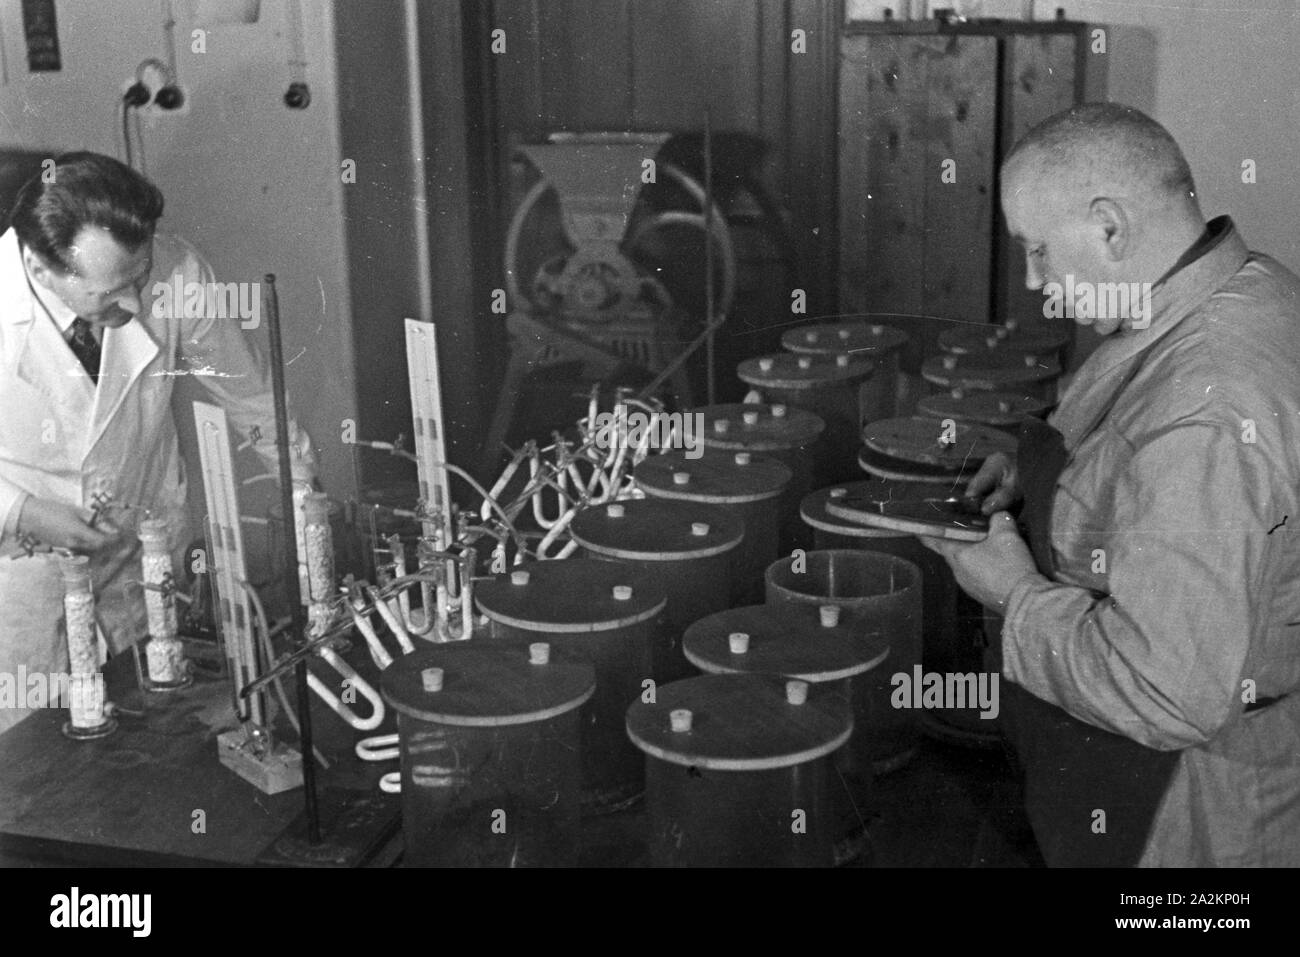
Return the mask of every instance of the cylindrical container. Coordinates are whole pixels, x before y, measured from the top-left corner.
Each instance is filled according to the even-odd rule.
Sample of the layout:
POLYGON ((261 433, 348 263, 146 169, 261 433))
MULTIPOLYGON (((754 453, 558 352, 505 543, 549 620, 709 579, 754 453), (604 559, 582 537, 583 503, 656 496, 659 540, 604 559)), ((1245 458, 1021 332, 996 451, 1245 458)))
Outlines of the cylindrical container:
MULTIPOLYGON (((803 518, 814 530, 817 550, 854 549, 890 554, 915 564, 922 573, 922 663, 925 673, 978 673, 984 669, 985 639, 979 606, 961 591, 946 560, 923 545, 913 534, 855 524, 827 513, 827 502, 859 500, 872 501, 906 500, 935 496, 934 487, 928 484, 875 479, 818 490, 805 498, 800 510, 803 518)), ((965 709, 927 709, 921 720, 926 734, 952 743, 975 746, 990 746, 999 740, 996 722, 980 718, 978 709, 973 705, 965 709)))
POLYGON ((745 673, 772 674, 836 686, 849 703, 855 727, 848 745, 835 753, 835 764, 840 773, 840 786, 832 785, 832 802, 837 818, 836 864, 842 864, 860 857, 866 848, 866 823, 871 815, 872 752, 879 749, 873 747, 868 672, 880 665, 889 655, 889 645, 880 637, 839 622, 839 607, 829 605, 818 620, 777 605, 755 605, 719 612, 693 624, 684 638, 684 653, 693 664, 707 674, 745 673))
POLYGON ((745 536, 742 519, 721 506, 678 500, 648 498, 615 502, 582 510, 573 519, 568 530, 588 558, 627 563, 659 576, 668 598, 662 631, 653 648, 652 675, 661 684, 687 677, 695 673, 681 653, 681 639, 686 627, 698 619, 730 606, 738 547, 745 536))
POLYGON ((1044 418, 1053 406, 1047 400, 1023 393, 1007 392, 969 391, 955 389, 945 393, 936 393, 924 397, 918 402, 917 412, 925 416, 987 426, 1016 434, 1022 422, 1031 417, 1044 418))
POLYGON ((943 351, 958 354, 976 354, 996 352, 1050 356, 1062 360, 1071 340, 1070 328, 1051 326, 1040 323, 1024 325, 1009 319, 1005 324, 963 323, 941 333, 937 343, 943 351))
POLYGON ((737 551, 733 567, 732 604, 747 604, 762 600, 764 570, 779 554, 780 503, 793 475, 789 467, 775 459, 746 452, 727 452, 707 449, 693 459, 680 450, 649 456, 634 469, 637 484, 649 497, 722 506, 738 515, 744 524, 744 543, 737 551))
POLYGON ((930 357, 922 365, 922 378, 945 391, 956 389, 975 391, 1021 391, 1054 403, 1056 398, 1056 384, 1062 371, 1059 361, 1054 355, 1045 356, 1036 354, 995 351, 973 354, 947 353, 930 357))
POLYGON ((910 343, 906 332, 893 327, 854 320, 841 322, 823 323, 789 329, 782 336, 782 347, 793 353, 835 356, 846 352, 853 357, 870 359, 876 367, 874 374, 862 385, 863 409, 870 410, 863 422, 895 416, 901 385, 900 378, 900 352, 910 343))
POLYGON ((796 609, 802 615, 817 619, 822 605, 840 606, 841 623, 861 634, 879 634, 891 648, 888 667, 869 671, 870 683, 866 690, 871 724, 871 760, 874 773, 881 776, 904 766, 914 755, 919 739, 919 716, 910 708, 893 708, 891 675, 902 673, 911 678, 915 668, 920 666, 922 647, 922 575, 917 565, 892 555, 867 551, 830 550, 810 552, 777 561, 767 570, 767 603, 796 609))
POLYGON ((644 764, 639 753, 628 741, 623 729, 623 716, 629 703, 654 687, 650 652, 662 626, 659 621, 668 601, 659 576, 627 564, 578 558, 534 563, 476 584, 475 599, 479 610, 491 620, 491 636, 550 642, 593 664, 598 690, 582 710, 582 805, 585 812, 598 813, 616 810, 633 802, 644 790, 644 764))
POLYGON ((139 537, 142 544, 142 578, 147 616, 149 639, 145 648, 149 683, 151 690, 168 690, 182 687, 190 683, 183 652, 183 644, 177 636, 177 629, 172 562, 166 523, 160 520, 143 520, 139 527, 139 537))
POLYGON ((813 488, 812 449, 825 428, 825 422, 813 412, 782 404, 768 405, 743 403, 714 405, 695 410, 704 415, 703 445, 707 448, 732 452, 743 451, 768 454, 788 466, 793 474, 782 503, 782 513, 786 517, 781 529, 780 547, 783 552, 806 545, 809 537, 798 518, 798 502, 813 488))
POLYGON ((835 819, 829 799, 834 772, 831 755, 850 738, 852 719, 843 697, 836 688, 762 675, 738 674, 700 676, 660 688, 654 702, 637 701, 626 710, 626 734, 645 754, 646 795, 651 863, 662 867, 820 867, 834 864, 835 819))
POLYGON ((738 367, 738 377, 759 391, 765 401, 792 405, 815 413, 825 422, 826 427, 814 449, 815 466, 814 481, 819 484, 851 478, 856 471, 853 455, 862 425, 882 417, 880 407, 868 404, 864 388, 872 379, 875 368, 871 360, 845 352, 835 355, 793 354, 787 352, 743 360, 738 367))
POLYGON ((98 738, 111 733, 117 726, 116 720, 104 714, 105 686, 98 662, 95 610, 88 557, 82 555, 60 556, 59 563, 64 585, 64 604, 66 637, 69 659, 70 691, 69 721, 63 725, 63 734, 75 739, 98 738))
POLYGON ((406 866, 489 867, 567 866, 575 863, 574 852, 578 844, 581 782, 580 708, 595 692, 595 670, 585 662, 553 656, 550 644, 484 640, 439 644, 399 659, 381 674, 384 699, 396 710, 400 744, 402 815, 406 866))
MULTIPOLYGON (((336 575, 354 572, 361 577, 365 563, 361 561, 354 535, 355 529, 349 524, 347 511, 338 500, 327 499, 328 514, 336 575)), ((287 533, 278 496, 266 509, 268 529, 265 560, 268 564, 266 583, 285 588, 283 535, 287 533)), ((311 586, 306 556, 303 506, 312 490, 310 483, 294 482, 295 519, 299 560, 297 564, 301 603, 310 605, 311 586)), ((267 610, 269 614, 288 613, 287 607, 274 612, 275 603, 285 601, 277 588, 273 593, 274 598, 267 610)))

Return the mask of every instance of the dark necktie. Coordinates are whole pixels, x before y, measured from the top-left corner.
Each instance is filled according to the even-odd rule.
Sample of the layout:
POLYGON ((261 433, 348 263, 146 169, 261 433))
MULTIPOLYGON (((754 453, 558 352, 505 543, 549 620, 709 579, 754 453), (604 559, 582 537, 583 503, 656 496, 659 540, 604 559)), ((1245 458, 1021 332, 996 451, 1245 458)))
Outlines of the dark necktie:
POLYGON ((96 339, 89 323, 81 317, 76 317, 72 323, 69 345, 93 381, 97 382, 100 369, 101 349, 100 343, 96 339))

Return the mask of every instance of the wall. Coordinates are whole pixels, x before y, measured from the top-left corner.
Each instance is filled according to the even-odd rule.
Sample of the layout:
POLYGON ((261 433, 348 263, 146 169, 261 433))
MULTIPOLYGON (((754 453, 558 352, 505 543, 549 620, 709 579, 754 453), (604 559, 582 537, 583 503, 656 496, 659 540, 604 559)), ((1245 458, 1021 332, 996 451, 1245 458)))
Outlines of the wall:
MULTIPOLYGON (((203 54, 191 51, 193 0, 170 0, 176 21, 178 74, 188 102, 176 115, 147 108, 140 124, 145 172, 163 189, 168 203, 161 228, 187 237, 205 253, 221 281, 255 281, 268 272, 276 273, 283 323, 288 386, 298 414, 319 447, 325 486, 340 499, 353 493, 350 453, 339 443, 341 419, 354 415, 347 263, 340 178, 332 3, 303 2, 302 24, 312 102, 307 110, 289 110, 281 101, 289 80, 286 0, 263 0, 258 24, 210 27, 203 54)), ((142 59, 166 56, 161 0, 70 0, 57 4, 63 72, 28 74, 19 0, 0 1, 5 70, 0 92, 0 146, 58 151, 83 147, 123 158, 118 103, 142 59)), ((265 325, 251 334, 265 345, 265 325)))

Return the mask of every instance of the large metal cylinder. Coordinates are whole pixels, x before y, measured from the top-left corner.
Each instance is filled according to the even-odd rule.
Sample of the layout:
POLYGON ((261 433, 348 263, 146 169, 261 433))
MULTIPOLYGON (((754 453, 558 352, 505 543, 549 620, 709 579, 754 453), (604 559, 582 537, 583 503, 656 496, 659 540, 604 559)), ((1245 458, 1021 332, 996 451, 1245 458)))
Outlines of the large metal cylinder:
POLYGON ((847 353, 857 359, 869 359, 875 366, 875 372, 862 386, 863 409, 873 411, 863 422, 895 416, 902 384, 900 380, 900 352, 909 343, 909 337, 901 329, 855 320, 841 322, 823 323, 789 329, 782 334, 782 347, 793 353, 831 356, 847 353))
POLYGON ((638 486, 650 497, 722 506, 738 515, 744 524, 744 541, 736 556, 731 604, 748 604, 762 600, 765 568, 779 556, 780 500, 794 475, 788 466, 773 458, 745 452, 728 452, 707 449, 693 459, 680 450, 651 456, 635 467, 635 478, 638 486))
POLYGON ((853 455, 864 423, 882 418, 880 407, 870 405, 863 390, 873 377, 875 369, 871 361, 845 352, 835 355, 792 354, 787 352, 743 360, 737 368, 738 378, 756 389, 767 402, 783 403, 815 412, 827 425, 814 449, 814 483, 819 484, 852 478, 856 470, 853 455))
POLYGON ((648 498, 622 501, 585 509, 574 517, 569 530, 574 540, 581 546, 584 557, 628 564, 658 577, 668 596, 663 627, 652 651, 652 675, 659 684, 675 681, 695 674, 681 653, 681 635, 692 622, 730 605, 736 550, 744 538, 744 525, 740 517, 720 506, 686 501, 648 498))
POLYGON ((878 634, 890 647, 889 666, 869 672, 871 679, 867 691, 872 732, 871 762, 877 776, 901 768, 913 758, 919 739, 919 716, 908 708, 893 708, 891 676, 902 672, 910 677, 922 661, 922 574, 914 563, 889 554, 850 550, 811 551, 780 560, 769 567, 766 577, 766 602, 799 610, 800 614, 818 618, 820 605, 839 605, 842 623, 862 634, 878 634))
POLYGON ((848 744, 834 753, 840 781, 831 785, 831 800, 837 822, 835 856, 837 865, 857 859, 867 850, 866 825, 872 813, 872 755, 874 751, 869 672, 883 665, 890 648, 882 638, 841 623, 837 605, 821 606, 818 621, 781 606, 766 604, 731 609, 702 619, 689 628, 683 643, 686 656, 696 667, 707 674, 773 674, 837 688, 849 703, 855 727, 848 744))
MULTIPOLYGON (((850 549, 889 554, 915 564, 922 574, 922 664, 925 672, 966 674, 984 671, 985 641, 981 608, 961 591, 946 560, 925 546, 912 534, 854 524, 827 513, 827 502, 849 499, 881 501, 930 497, 935 494, 932 485, 878 479, 833 486, 808 495, 800 507, 803 518, 814 530, 816 548, 820 550, 850 549)), ((951 743, 985 745, 998 741, 996 722, 981 718, 974 702, 966 709, 936 709, 926 712, 921 719, 926 733, 951 743)))
POLYGON ((507 641, 476 640, 438 645, 399 659, 382 674, 383 697, 398 713, 405 862, 407 866, 476 867, 572 866, 579 841, 581 707, 595 692, 595 670, 586 662, 552 656, 552 645, 507 641))
POLYGON ((515 638, 553 643, 594 665, 598 689, 582 711, 582 805, 585 812, 600 813, 619 809, 635 800, 644 788, 644 768, 640 753, 629 744, 623 729, 623 716, 628 704, 642 693, 643 683, 652 679, 651 649, 663 626, 660 620, 668 601, 659 577, 629 565, 586 559, 538 562, 479 583, 475 590, 476 605, 489 619, 493 638, 515 638))
POLYGON ((780 549, 783 553, 809 544, 811 539, 798 516, 798 503, 813 487, 812 449, 825 428, 825 422, 814 413, 784 404, 769 405, 744 403, 709 406, 694 410, 704 416, 703 443, 707 449, 716 449, 730 452, 745 451, 770 455, 787 465, 792 470, 792 478, 781 501, 782 516, 780 549))
POLYGON ((829 798, 833 769, 831 755, 849 738, 853 722, 842 696, 830 686, 787 681, 770 676, 733 674, 700 676, 660 688, 655 702, 636 701, 626 712, 627 735, 646 756, 646 804, 651 862, 662 867, 820 867, 833 865, 835 824, 829 798))

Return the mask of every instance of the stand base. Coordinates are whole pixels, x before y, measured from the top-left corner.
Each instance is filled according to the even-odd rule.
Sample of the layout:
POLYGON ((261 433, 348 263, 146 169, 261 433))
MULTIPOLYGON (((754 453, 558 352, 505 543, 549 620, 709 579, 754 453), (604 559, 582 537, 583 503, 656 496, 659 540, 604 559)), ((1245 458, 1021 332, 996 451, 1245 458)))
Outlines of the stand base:
POLYGON ((101 724, 89 728, 75 727, 69 719, 62 726, 62 733, 68 738, 81 741, 99 739, 110 735, 117 730, 118 722, 114 717, 106 717, 101 724))
POLYGON ((320 801, 321 841, 314 845, 308 840, 306 814, 302 813, 267 847, 259 854, 256 863, 269 866, 350 868, 372 863, 389 865, 396 852, 388 846, 393 844, 400 828, 400 799, 394 795, 385 794, 376 789, 366 792, 328 790, 322 793, 320 801))
POLYGON ((217 737, 219 762, 265 794, 277 794, 303 785, 301 756, 298 752, 278 742, 271 752, 258 755, 249 748, 244 731, 236 729, 220 733, 217 737))

